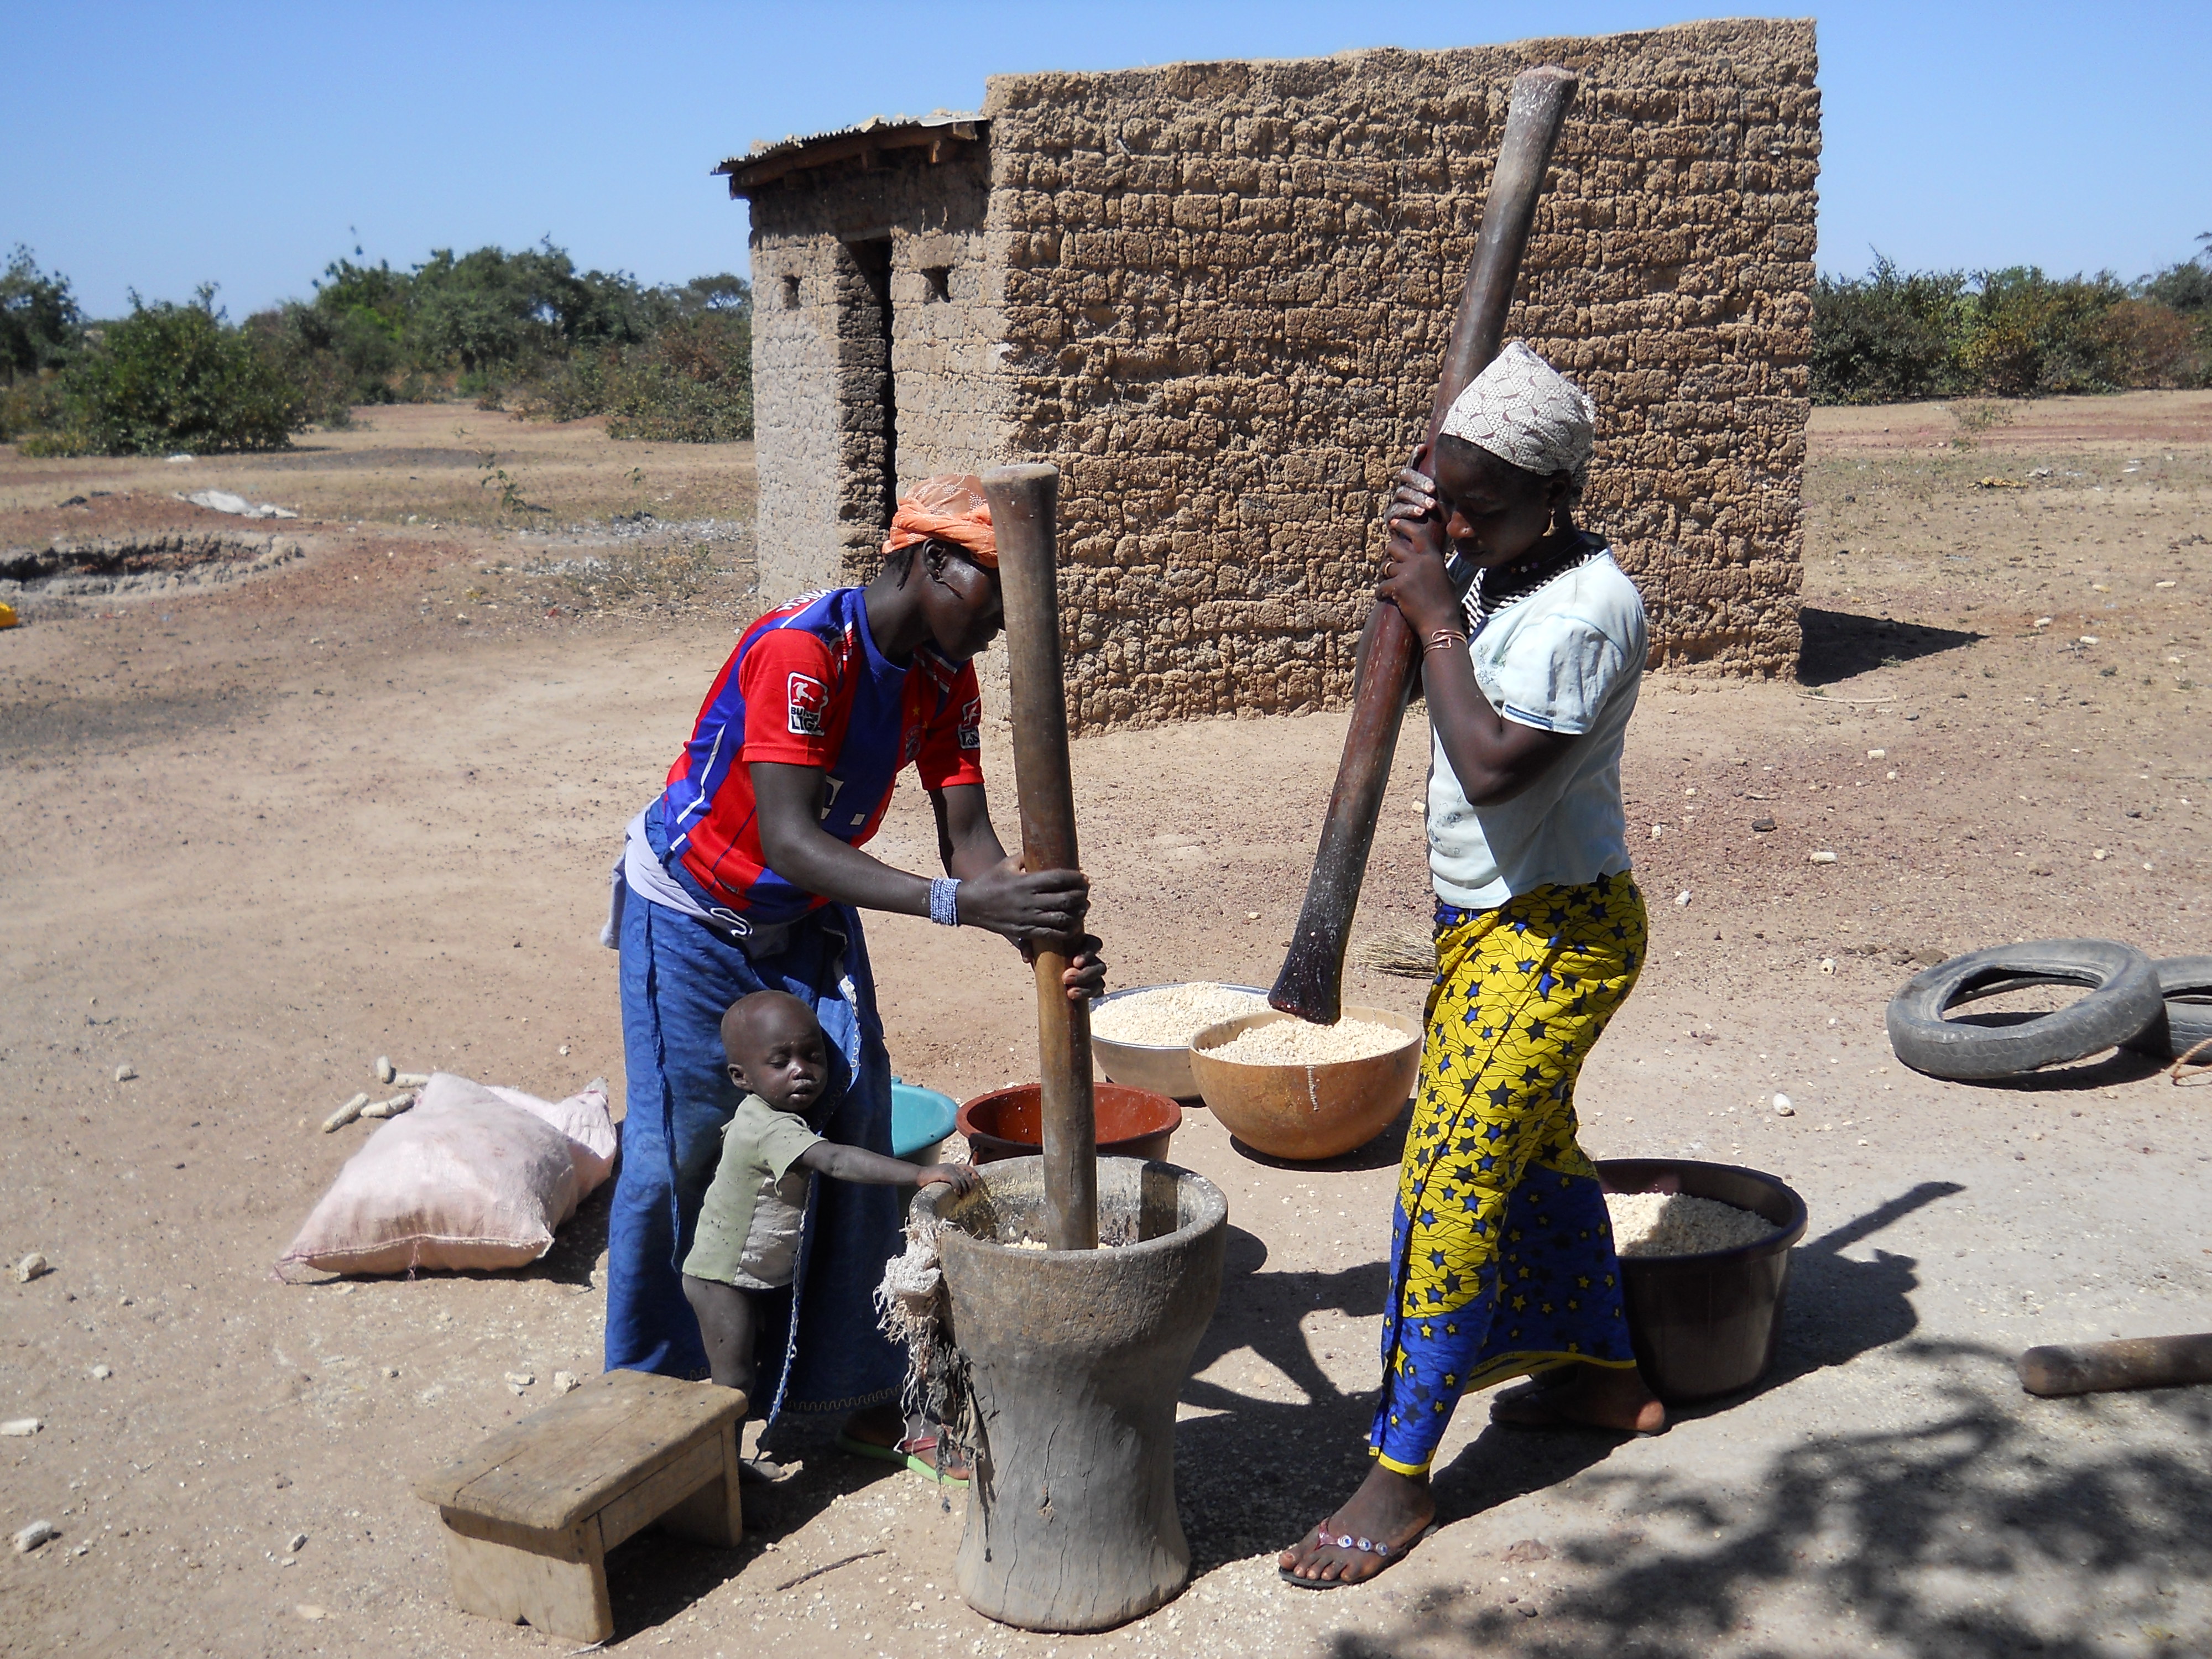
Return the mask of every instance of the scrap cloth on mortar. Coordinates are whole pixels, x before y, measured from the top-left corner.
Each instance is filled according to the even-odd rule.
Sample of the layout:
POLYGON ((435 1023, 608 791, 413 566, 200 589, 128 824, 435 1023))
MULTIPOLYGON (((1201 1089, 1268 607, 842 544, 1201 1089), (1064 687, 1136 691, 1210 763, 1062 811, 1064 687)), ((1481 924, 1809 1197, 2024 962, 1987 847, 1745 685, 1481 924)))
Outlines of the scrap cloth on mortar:
MULTIPOLYGON (((1528 787, 1502 804, 1469 804, 1438 738, 1431 769, 1428 823, 1439 970, 1428 1000, 1421 1076, 1394 1211, 1391 1295, 1382 1333, 1383 1386, 1370 1441, 1383 1466, 1407 1476, 1426 1471, 1460 1396, 1514 1376, 1577 1362, 1633 1366, 1618 1265, 1597 1173, 1577 1144, 1571 1091, 1581 1066, 1642 969, 1646 910, 1630 873, 1619 765, 1646 650, 1642 599, 1597 537, 1553 532, 1510 566, 1486 571, 1468 600, 1474 671, 1484 697, 1508 720, 1577 738, 1528 787)), ((1587 397, 1516 342, 1462 391, 1443 428, 1531 473, 1566 476, 1577 493, 1591 453, 1594 415, 1587 397)))
MULTIPOLYGON (((678 1276, 720 1148, 720 1131, 739 1104, 718 1033, 724 1010, 754 990, 783 989, 812 1007, 829 1043, 831 1139, 890 1154, 890 1073, 858 910, 799 889, 769 866, 748 767, 761 762, 819 768, 826 777, 821 829, 856 848, 876 834, 900 771, 911 763, 928 790, 980 784, 980 695, 973 665, 948 660, 925 641, 905 665, 887 659, 872 635, 862 587, 813 595, 768 612, 747 629, 711 688, 661 794, 629 824, 603 942, 618 948, 628 1091, 621 1164, 610 1223, 605 1365, 703 1378, 708 1362, 678 1276)), ((897 1197, 890 1187, 823 1181, 812 1180, 787 1317, 763 1322, 781 1351, 761 1355, 767 1410, 848 1411, 896 1398, 906 1359, 878 1330, 871 1296, 902 1237, 897 1197)), ((950 542, 978 565, 996 565, 987 506, 971 479, 930 479, 901 503, 885 553, 927 539, 950 542)))

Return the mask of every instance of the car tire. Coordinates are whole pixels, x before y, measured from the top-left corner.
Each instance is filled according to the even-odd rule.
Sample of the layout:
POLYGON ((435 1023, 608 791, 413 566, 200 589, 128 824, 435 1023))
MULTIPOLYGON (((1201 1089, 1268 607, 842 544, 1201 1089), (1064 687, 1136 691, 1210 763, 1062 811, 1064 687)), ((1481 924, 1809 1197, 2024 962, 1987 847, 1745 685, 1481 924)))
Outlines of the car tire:
POLYGON ((2151 965, 2158 979, 2162 999, 2161 1014, 2127 1045, 2130 1049, 2160 1059, 2178 1059, 2195 1047, 2212 1040, 2212 955, 2155 959, 2151 965))
POLYGON ((1928 1075, 1969 1082, 2016 1075, 2130 1043, 2165 1016, 2166 1007, 2153 962, 2137 948, 2115 941, 2077 939, 2035 941, 1972 951, 1930 968, 1909 981, 1888 1006, 1887 1024, 1893 1051, 1903 1063, 1928 1075), (2065 1007, 2021 1023, 1993 1027, 1945 1019, 1947 1011, 2006 991, 2041 984, 2072 984, 2090 987, 2089 994, 2065 1007))

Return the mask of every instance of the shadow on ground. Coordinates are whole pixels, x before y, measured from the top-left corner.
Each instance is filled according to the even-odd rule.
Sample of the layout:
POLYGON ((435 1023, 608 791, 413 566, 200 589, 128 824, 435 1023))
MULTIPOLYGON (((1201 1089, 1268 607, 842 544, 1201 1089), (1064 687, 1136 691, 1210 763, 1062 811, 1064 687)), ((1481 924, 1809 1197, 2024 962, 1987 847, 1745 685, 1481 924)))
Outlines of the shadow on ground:
POLYGON ((219 688, 204 693, 79 697, 39 703, 20 702, 0 707, 0 761, 28 767, 58 763, 58 757, 179 741, 216 728, 234 732, 239 721, 262 716, 270 702, 265 695, 219 688))
POLYGON ((1848 679, 1881 667, 1911 661, 1975 643, 1985 636, 1975 632, 1935 627, 1806 607, 1800 613, 1802 642, 1799 678, 1807 686, 1820 686, 1848 679))
MULTIPOLYGON (((1369 1320, 1382 1313, 1389 1291, 1386 1264, 1373 1261, 1334 1273, 1267 1273, 1265 1244, 1233 1226, 1218 1312, 1203 1340, 1182 1401, 1212 1414, 1182 1421, 1177 1437, 1178 1500, 1197 1572, 1287 1543, 1335 1510, 1370 1467, 1364 1445, 1377 1390, 1341 1391, 1320 1361, 1343 1357, 1327 1347, 1318 1355, 1304 1322, 1317 1310, 1369 1320), (1275 1370, 1303 1399, 1258 1399, 1204 1380, 1200 1375, 1224 1356, 1246 1347, 1275 1370)), ((1758 1394, 1911 1335, 1917 1322, 1909 1296, 1918 1282, 1913 1258, 1882 1252, 1863 1262, 1842 1253, 1920 1207, 1964 1190, 1954 1182, 1925 1182, 1795 1250, 1781 1351, 1758 1394)), ((1608 1457, 1620 1439, 1587 1433, 1539 1434, 1490 1427, 1436 1474, 1439 1521, 1447 1525, 1569 1479, 1608 1457)), ((1707 1416, 1749 1399, 1750 1393, 1692 1409, 1707 1416)), ((1462 1401, 1462 1411, 1486 1412, 1486 1400, 1462 1401)))
POLYGON ((1874 1349, 1901 1342, 1917 1329, 1918 1320, 1910 1297, 1918 1285, 1917 1258, 1876 1249, 1871 1261, 1856 1260, 1842 1253, 1921 1208, 1966 1190, 1960 1182, 1926 1181, 1865 1213, 1804 1243, 1792 1252, 1782 1334, 1773 1367, 1753 1391, 1729 1401, 1675 1413, 1676 1417, 1701 1416, 1792 1382, 1813 1371, 1841 1364, 1874 1349))
POLYGON ((1364 1145, 1334 1158, 1317 1160, 1282 1159, 1257 1150, 1232 1134, 1231 1147, 1246 1160, 1268 1167, 1299 1172, 1328 1173, 1357 1172, 1397 1166, 1401 1161, 1405 1139, 1412 1121, 1415 1101, 1409 1097, 1397 1115, 1385 1128, 1364 1145))
MULTIPOLYGON (((745 1570, 760 1556, 797 1535, 842 1500, 884 1481, 914 1482, 920 1478, 901 1468, 844 1453, 835 1444, 844 1412, 787 1412, 777 1421, 763 1449, 782 1464, 784 1477, 770 1481, 746 1481, 742 1496, 745 1532, 741 1549, 724 1551, 691 1543, 650 1527, 608 1554, 607 1565, 617 1642, 678 1618, 745 1570)), ((768 1588, 778 1590, 820 1577, 833 1594, 841 1572, 882 1571, 874 1559, 890 1551, 865 1546, 857 1552, 844 1547, 816 1560, 799 1553, 781 1554, 768 1588)), ((965 1489, 940 1486, 932 1498, 950 1512, 965 1512, 965 1489)))
MULTIPOLYGON (((1691 1470, 1589 1476, 1614 1523, 1581 1537, 1553 1540, 1529 1559, 1565 1558, 1577 1582, 1508 1605, 1478 1585, 1430 1591, 1395 1628, 1339 1635, 1335 1659, 1489 1650, 1502 1644, 1551 1659, 1700 1659, 1722 1650, 1760 1659, 1836 1647, 1946 1659, 2089 1658, 2124 1648, 2154 1654, 2202 1651, 2202 1614, 2185 1638, 2179 1597, 2197 1604, 2212 1584, 2212 1467, 2198 1451, 2212 1425, 2212 1397, 2199 1390, 2030 1402, 2018 1393, 2011 1353, 1980 1345, 1911 1340, 1917 1262, 1884 1250, 1861 1262, 1841 1254, 1914 1210, 1966 1190, 1954 1182, 1924 1182, 1796 1251, 1783 1350, 1760 1394, 1878 1346, 1891 1346, 1901 1364, 1896 1389, 1917 1422, 1899 1430, 1816 1430, 1750 1479, 1726 1485, 1691 1470)), ((1437 1475, 1441 1520, 1455 1520, 1591 1468, 1617 1443, 1595 1435, 1516 1436, 1492 1428, 1437 1475)))
POLYGON ((1686 1473, 1597 1476, 1618 1524, 1589 1536, 1553 1541, 1549 1551, 1579 1567, 1575 1585, 1509 1607, 1474 1589, 1432 1595, 1396 1628, 1339 1636, 1337 1659, 1487 1650, 1502 1644, 1556 1659, 1696 1659, 1722 1650, 1753 1656, 1846 1650, 1969 1659, 2202 1652, 2203 1624, 2177 1608, 2200 1601, 2212 1570, 2212 1474, 2191 1448, 2212 1428, 2212 1404, 2199 1392, 2172 1390, 2133 1401, 2091 1398, 2021 1407, 2011 1395, 2010 1356, 1978 1345, 1915 1342, 1899 1350, 1923 1419, 1902 1430, 1815 1432, 1733 1489, 1686 1473), (2167 1420, 2122 1443, 2078 1434, 2146 1411, 2167 1420), (2058 1442, 2045 1429, 2070 1414, 2076 1434, 2058 1442), (1787 1593, 1787 1613, 1769 1598, 1787 1593))
POLYGON ((592 1272, 607 1249, 615 1180, 611 1172, 600 1186, 581 1201, 571 1218, 556 1231, 547 1254, 525 1270, 522 1276, 549 1280, 582 1288, 592 1287, 592 1272))
MULTIPOLYGON (((840 1454, 833 1446, 834 1417, 784 1437, 791 1455, 803 1455, 804 1468, 775 1485, 746 1485, 744 1491, 745 1534, 742 1549, 732 1552, 696 1545, 651 1528, 634 1536, 606 1557, 616 1644, 641 1632, 665 1626, 706 1599, 779 1541, 796 1534, 841 1499, 884 1480, 915 1480, 903 1470, 840 1454)), ((839 1573, 881 1571, 877 1560, 888 1548, 840 1550, 819 1563, 793 1557, 769 1586, 776 1589, 818 1578, 834 1593, 839 1573)), ((955 1507, 965 1506, 965 1492, 948 1489, 942 1500, 955 1507)))

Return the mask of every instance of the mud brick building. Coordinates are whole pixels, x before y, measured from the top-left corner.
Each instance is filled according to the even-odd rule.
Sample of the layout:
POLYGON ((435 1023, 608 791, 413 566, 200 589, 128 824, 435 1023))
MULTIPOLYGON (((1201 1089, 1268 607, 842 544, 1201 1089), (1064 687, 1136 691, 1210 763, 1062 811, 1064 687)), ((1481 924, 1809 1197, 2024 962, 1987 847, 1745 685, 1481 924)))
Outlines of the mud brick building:
POLYGON ((1490 47, 993 77, 982 112, 889 121, 767 145, 720 168, 751 206, 761 566, 765 598, 869 575, 899 482, 1030 458, 1063 468, 1061 542, 1072 712, 1085 727, 1328 707, 1348 696, 1355 641, 1369 605, 1389 479, 1418 440, 1477 228, 1514 74, 1553 61, 1583 76, 1540 204, 1510 328, 1586 386, 1602 410, 1584 521, 1609 536, 1650 607, 1654 665, 1765 676, 1795 671, 1820 108, 1811 21, 1741 21, 1490 47))

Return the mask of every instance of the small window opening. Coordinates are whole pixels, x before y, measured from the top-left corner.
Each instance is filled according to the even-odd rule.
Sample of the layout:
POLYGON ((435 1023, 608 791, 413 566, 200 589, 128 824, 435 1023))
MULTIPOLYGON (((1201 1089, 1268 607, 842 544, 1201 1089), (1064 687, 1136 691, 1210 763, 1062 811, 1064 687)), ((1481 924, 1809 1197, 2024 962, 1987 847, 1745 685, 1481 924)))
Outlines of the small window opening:
POLYGON ((928 286, 925 299, 926 302, 949 301, 951 267, 947 266, 923 267, 922 274, 928 286))
POLYGON ((800 302, 800 277, 796 275, 784 275, 781 279, 782 308, 788 309, 799 308, 800 302))

